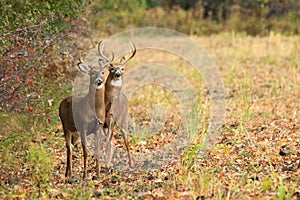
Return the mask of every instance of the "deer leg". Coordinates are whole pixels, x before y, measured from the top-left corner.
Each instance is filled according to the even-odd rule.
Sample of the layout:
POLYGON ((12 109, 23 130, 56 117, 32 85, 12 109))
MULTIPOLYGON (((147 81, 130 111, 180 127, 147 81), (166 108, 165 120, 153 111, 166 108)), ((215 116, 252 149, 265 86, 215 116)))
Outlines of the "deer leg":
POLYGON ((131 158, 130 151, 129 143, 128 140, 127 133, 124 129, 120 128, 120 130, 121 130, 124 141, 127 151, 127 153, 129 161, 129 167, 132 168, 133 166, 133 162, 131 158))
POLYGON ((65 176, 68 177, 72 177, 72 144, 71 146, 72 135, 68 130, 64 128, 64 133, 66 142, 67 154, 67 164, 65 176))
POLYGON ((83 176, 83 180, 85 180, 87 176, 87 162, 88 152, 86 147, 84 143, 82 142, 83 153, 84 161, 84 167, 83 176))
POLYGON ((110 146, 109 153, 107 163, 108 166, 110 166, 112 158, 114 154, 115 148, 113 140, 114 141, 113 133, 112 136, 110 140, 110 144, 109 142, 110 146))
POLYGON ((103 128, 103 132, 106 137, 108 134, 108 128, 103 128))
POLYGON ((83 152, 84 162, 83 180, 85 180, 87 176, 87 163, 88 151, 86 146, 87 144, 86 138, 87 134, 87 125, 84 125, 84 126, 81 132, 80 133, 81 140, 83 152))
POLYGON ((114 148, 112 140, 113 136, 114 124, 114 120, 112 115, 111 114, 109 121, 108 132, 108 136, 107 140, 106 149, 107 151, 109 148, 109 152, 107 156, 107 164, 109 167, 113 156, 114 150, 114 148))
POLYGON ((76 136, 72 135, 72 140, 71 141, 74 147, 75 146, 76 148, 76 146, 79 142, 79 136, 76 136))
POLYGON ((95 151, 96 167, 96 173, 98 179, 100 176, 100 151, 101 137, 103 133, 102 126, 103 128, 102 124, 98 124, 97 130, 95 132, 95 151))

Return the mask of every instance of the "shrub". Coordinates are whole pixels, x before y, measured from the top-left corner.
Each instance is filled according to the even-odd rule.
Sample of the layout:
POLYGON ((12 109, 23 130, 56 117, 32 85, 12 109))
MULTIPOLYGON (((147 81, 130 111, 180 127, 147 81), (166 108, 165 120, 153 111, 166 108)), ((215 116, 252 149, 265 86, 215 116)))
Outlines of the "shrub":
POLYGON ((34 106, 41 98, 41 88, 36 86, 40 84, 42 73, 42 66, 48 50, 53 48, 59 40, 67 40, 57 34, 70 26, 70 22, 80 14, 87 2, 84 0, 73 0, 43 1, 35 0, 25 1, 17 0, 15 1, 5 0, 0 2, 0 44, 0 61, 1 65, 0 72, 0 112, 20 112, 29 111, 30 113, 34 112, 34 106))
POLYGON ((47 189, 49 185, 49 178, 51 171, 53 167, 53 162, 50 155, 46 150, 44 146, 45 145, 37 144, 33 143, 30 147, 29 149, 28 162, 30 164, 31 180, 33 184, 34 189, 38 191, 39 195, 40 196, 41 196, 42 190, 47 189))

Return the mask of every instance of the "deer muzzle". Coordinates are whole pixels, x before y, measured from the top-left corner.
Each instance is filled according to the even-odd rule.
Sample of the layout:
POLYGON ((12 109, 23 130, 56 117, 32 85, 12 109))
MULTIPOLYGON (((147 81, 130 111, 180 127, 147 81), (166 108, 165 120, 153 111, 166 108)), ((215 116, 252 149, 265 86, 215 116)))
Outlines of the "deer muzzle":
POLYGON ((121 73, 117 73, 119 72, 115 73, 116 78, 120 78, 121 77, 121 73))
POLYGON ((101 79, 97 79, 95 82, 96 88, 100 89, 100 87, 101 89, 103 85, 103 81, 101 79))

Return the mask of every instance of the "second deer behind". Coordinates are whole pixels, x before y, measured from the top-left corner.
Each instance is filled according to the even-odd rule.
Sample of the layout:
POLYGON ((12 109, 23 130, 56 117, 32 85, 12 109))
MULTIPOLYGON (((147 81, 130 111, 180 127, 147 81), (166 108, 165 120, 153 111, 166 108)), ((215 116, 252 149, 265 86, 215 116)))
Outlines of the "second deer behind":
MULTIPOLYGON (((136 50, 135 46, 131 41, 131 54, 128 58, 122 57, 119 63, 111 63, 109 70, 109 74, 106 80, 105 87, 105 96, 106 114, 105 125, 103 126, 107 128, 107 134, 108 138, 106 148, 108 150, 107 159, 107 163, 109 167, 114 153, 113 137, 115 124, 119 128, 122 134, 127 151, 129 162, 129 166, 133 168, 133 161, 131 157, 129 144, 128 139, 128 101, 125 95, 121 91, 123 83, 123 77, 125 69, 125 64, 131 59, 135 56, 136 50)), ((100 56, 107 60, 108 60, 103 53, 103 45, 101 41, 98 46, 98 51, 100 56)), ((99 58, 99 63, 101 60, 99 58)))

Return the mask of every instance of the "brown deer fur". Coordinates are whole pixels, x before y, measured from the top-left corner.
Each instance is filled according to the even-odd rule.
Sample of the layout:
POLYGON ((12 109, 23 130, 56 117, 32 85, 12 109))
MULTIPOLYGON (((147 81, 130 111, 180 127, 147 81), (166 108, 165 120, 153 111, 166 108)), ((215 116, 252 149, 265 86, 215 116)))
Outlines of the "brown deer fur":
MULTIPOLYGON (((105 93, 106 117, 105 121, 105 125, 108 129, 107 133, 108 139, 106 147, 109 151, 107 157, 107 164, 110 165, 113 155, 114 149, 112 139, 113 141, 113 131, 116 124, 121 131, 127 151, 129 162, 129 166, 132 167, 133 163, 130 153, 130 149, 127 135, 128 133, 128 101, 125 95, 121 91, 123 83, 123 76, 125 69, 125 64, 132 58, 133 58, 136 52, 136 49, 133 43, 131 43, 132 49, 132 53, 130 57, 126 59, 122 56, 120 63, 112 64, 111 62, 109 70, 109 74, 106 80, 105 87, 106 88, 105 93)), ((99 51, 100 56, 104 57, 101 50, 99 51)))
POLYGON ((89 91, 87 95, 83 96, 70 96, 63 99, 59 107, 59 115, 63 126, 64 136, 66 141, 67 155, 67 166, 65 176, 68 177, 72 177, 72 146, 71 144, 75 145, 80 137, 82 145, 84 158, 84 166, 83 179, 85 179, 87 175, 87 159, 88 153, 86 140, 86 136, 92 133, 96 134, 95 135, 95 151, 97 176, 99 177, 100 171, 99 155, 100 151, 99 145, 101 135, 103 134, 103 125, 105 118, 105 111, 104 96, 105 92, 104 79, 104 74, 107 65, 100 66, 100 70, 97 70, 82 62, 77 65, 81 71, 88 74, 90 78, 89 91))

